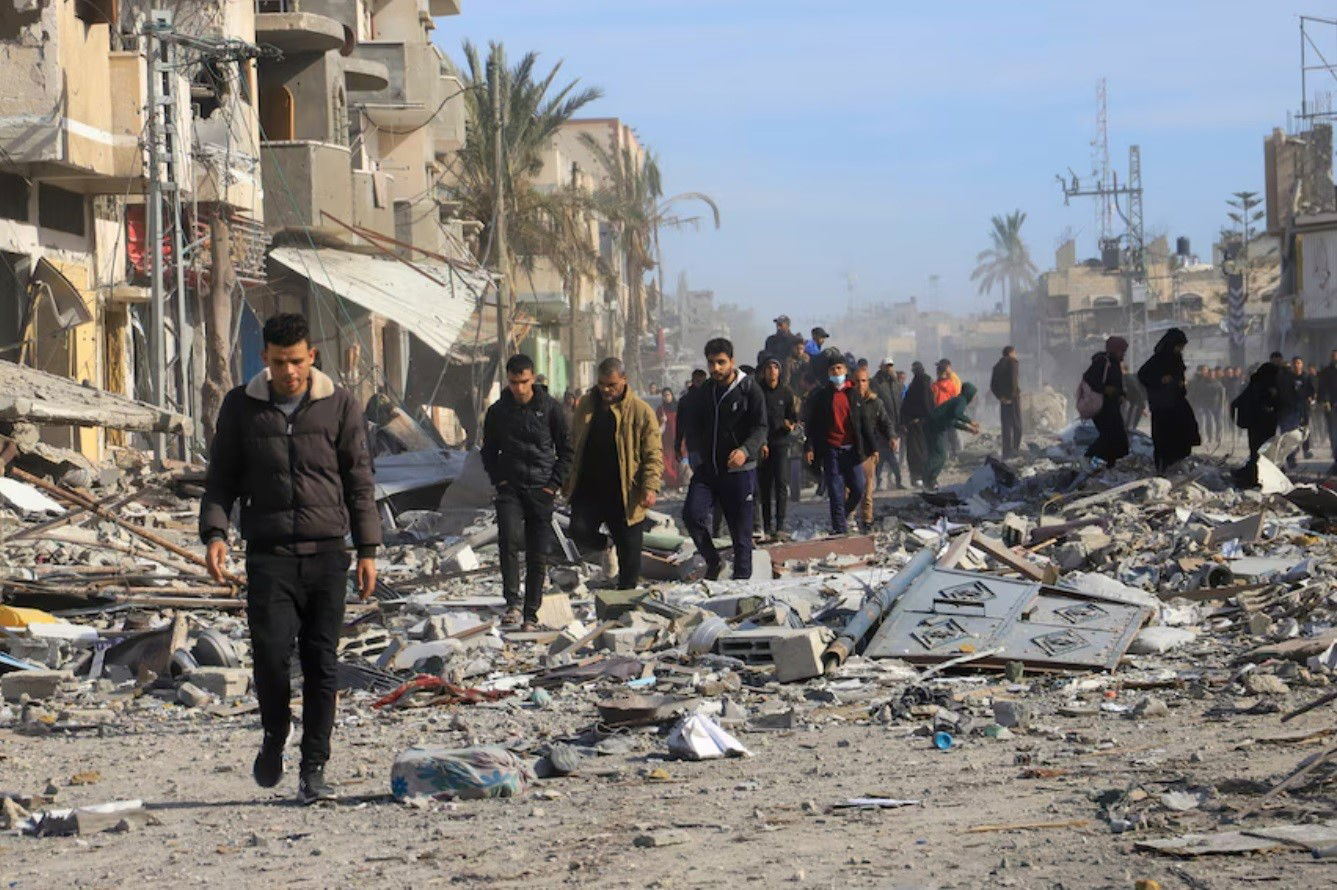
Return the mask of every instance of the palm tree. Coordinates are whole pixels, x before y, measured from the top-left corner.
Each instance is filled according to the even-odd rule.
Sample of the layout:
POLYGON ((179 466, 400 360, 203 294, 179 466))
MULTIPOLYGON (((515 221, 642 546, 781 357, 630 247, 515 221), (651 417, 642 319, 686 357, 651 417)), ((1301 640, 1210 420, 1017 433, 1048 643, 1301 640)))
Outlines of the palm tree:
POLYGON ((678 203, 689 200, 703 202, 711 211, 714 227, 720 227, 719 207, 710 196, 699 192, 689 192, 663 198, 661 173, 656 157, 648 151, 642 160, 628 145, 613 151, 586 132, 580 137, 604 169, 607 181, 594 195, 594 205, 603 217, 614 226, 619 249, 624 261, 629 292, 628 307, 624 338, 623 357, 634 380, 644 382, 640 366, 640 340, 654 306, 647 305, 645 275, 655 268, 659 230, 697 224, 699 218, 678 216, 675 209, 678 203))
POLYGON ((448 193, 459 205, 460 216, 483 223, 484 229, 478 241, 478 260, 488 262, 496 207, 495 131, 491 98, 495 90, 500 93, 502 113, 503 189, 506 196, 507 228, 511 256, 534 257, 551 243, 553 196, 540 194, 531 183, 543 167, 543 153, 558 129, 582 108, 602 96, 602 91, 593 87, 579 88, 576 80, 556 87, 561 61, 543 76, 536 71, 538 53, 527 52, 514 67, 509 67, 503 44, 491 42, 485 61, 474 44, 466 41, 463 47, 467 70, 462 72, 466 115, 464 145, 455 156, 448 193))
POLYGON ((1029 251, 1019 233, 1027 215, 1017 209, 1005 217, 993 216, 990 235, 992 246, 978 254, 976 267, 971 276, 971 281, 979 281, 979 294, 987 294, 999 286, 1002 291, 1002 304, 1007 310, 1009 298, 1034 285, 1038 270, 1029 255, 1029 251))

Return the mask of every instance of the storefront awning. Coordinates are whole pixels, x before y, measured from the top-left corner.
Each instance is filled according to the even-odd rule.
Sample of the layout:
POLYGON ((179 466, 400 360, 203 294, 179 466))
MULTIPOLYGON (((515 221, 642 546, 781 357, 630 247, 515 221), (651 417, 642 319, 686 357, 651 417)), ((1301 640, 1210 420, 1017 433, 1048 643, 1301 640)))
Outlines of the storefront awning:
POLYGON ((395 258, 329 248, 275 247, 270 258, 322 288, 400 325, 440 357, 448 356, 460 340, 472 341, 475 336, 469 325, 485 298, 495 301, 495 294, 485 272, 466 269, 440 262, 415 260, 412 267, 395 258))

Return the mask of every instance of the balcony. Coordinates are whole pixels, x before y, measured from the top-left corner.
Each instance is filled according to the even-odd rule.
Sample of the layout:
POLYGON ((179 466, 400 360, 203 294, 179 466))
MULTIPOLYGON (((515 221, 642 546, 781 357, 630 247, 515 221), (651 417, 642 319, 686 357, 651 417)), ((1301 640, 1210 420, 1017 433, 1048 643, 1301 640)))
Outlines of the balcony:
POLYGON ((390 85, 390 75, 385 64, 369 59, 350 56, 341 60, 345 78, 346 89, 351 92, 378 91, 390 85))
POLYGON ((440 76, 440 63, 433 45, 385 41, 359 42, 352 55, 352 59, 374 62, 384 66, 388 74, 388 83, 380 89, 358 91, 351 101, 373 107, 377 123, 382 126, 399 129, 420 127, 440 103, 443 97, 436 82, 440 76))
POLYGON ((352 217, 351 155, 347 147, 313 141, 286 141, 261 143, 262 177, 265 198, 264 211, 266 226, 271 231, 286 229, 325 229, 343 235, 343 230, 323 216, 322 211, 347 223, 352 217))
POLYGON ((445 104, 432 123, 435 154, 446 157, 452 156, 464 145, 466 116, 462 83, 457 75, 452 74, 439 76, 437 105, 444 100, 445 104))
MULTIPOLYGON (((285 53, 322 53, 341 48, 352 49, 355 31, 340 18, 325 13, 341 11, 330 7, 350 5, 339 0, 255 0, 255 30, 257 43, 273 45, 285 53)), ((356 20, 355 16, 347 21, 355 24, 356 20)))
POLYGON ((144 172, 142 144, 145 69, 142 58, 131 52, 108 52, 107 25, 95 25, 85 29, 61 28, 58 49, 9 45, 7 71, 30 70, 35 74, 22 87, 9 90, 0 117, 0 157, 21 168, 26 178, 46 181, 83 194, 115 194, 142 187, 144 172), (78 67, 61 67, 60 60, 67 53, 82 60, 78 67))

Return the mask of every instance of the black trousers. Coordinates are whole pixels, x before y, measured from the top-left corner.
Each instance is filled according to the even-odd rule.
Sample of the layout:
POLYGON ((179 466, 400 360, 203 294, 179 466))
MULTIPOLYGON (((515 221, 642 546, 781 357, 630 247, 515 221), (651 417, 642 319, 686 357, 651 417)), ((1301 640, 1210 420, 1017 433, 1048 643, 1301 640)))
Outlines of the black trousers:
POLYGON ((1022 436, 1022 422, 1021 407, 1019 401, 1013 400, 1006 403, 1000 403, 1000 419, 1002 431, 1002 455, 1004 459, 1014 456, 1019 453, 1022 436))
POLYGON ((576 491, 571 502, 571 521, 568 531, 570 537, 583 554, 601 553, 606 549, 608 538, 612 539, 618 558, 618 589, 634 589, 640 581, 644 532, 644 522, 628 524, 624 505, 619 493, 587 494, 576 491), (608 526, 609 536, 599 533, 600 525, 608 526))
POLYGON ((253 553, 247 555, 248 617, 253 655, 253 674, 264 732, 286 740, 291 723, 291 657, 295 641, 303 676, 303 703, 301 752, 302 766, 321 766, 328 761, 336 707, 337 677, 337 645, 342 627, 350 557, 342 551, 299 556, 253 553))
POLYGON ((552 522, 554 496, 536 488, 515 488, 507 484, 498 490, 495 502, 499 535, 499 548, 504 597, 508 609, 521 609, 525 621, 536 621, 544 590, 548 561, 553 541, 552 522), (522 550, 526 553, 526 573, 523 603, 520 594, 519 571, 519 555, 522 550))
POLYGON ((790 470, 789 446, 786 441, 768 443, 769 454, 767 458, 759 462, 757 469, 758 489, 761 500, 761 512, 763 527, 767 533, 783 530, 789 497, 788 486, 788 477, 790 470))

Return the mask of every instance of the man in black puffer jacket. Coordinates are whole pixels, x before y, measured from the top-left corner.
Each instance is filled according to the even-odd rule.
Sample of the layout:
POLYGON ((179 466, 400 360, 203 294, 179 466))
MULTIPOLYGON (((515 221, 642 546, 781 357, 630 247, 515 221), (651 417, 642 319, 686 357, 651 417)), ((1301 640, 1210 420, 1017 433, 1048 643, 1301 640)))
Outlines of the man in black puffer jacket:
POLYGON ((527 630, 537 629, 537 612, 541 606, 549 553, 552 543, 552 517, 555 497, 565 483, 573 458, 568 422, 562 407, 541 385, 536 384, 532 358, 518 353, 506 363, 508 386, 486 413, 481 450, 482 463, 496 491, 496 504, 503 591, 508 609, 503 623, 527 630), (522 605, 519 589, 519 550, 526 551, 525 593, 522 605))
POLYGON ((358 557, 357 574, 362 599, 369 598, 376 584, 375 553, 383 538, 375 504, 372 465, 362 411, 353 396, 312 365, 315 359, 305 318, 284 313, 267 320, 263 330, 266 370, 226 395, 219 412, 199 518, 200 539, 208 546, 208 570, 220 583, 226 578, 227 534, 233 504, 241 502, 241 533, 247 544, 248 611, 256 690, 265 737, 252 769, 256 782, 272 788, 283 775, 283 750, 291 723, 290 655, 296 639, 303 676, 303 727, 299 797, 302 804, 335 798, 323 775, 334 721, 337 684, 337 645, 342 626, 349 560, 343 542, 350 529, 358 557))

